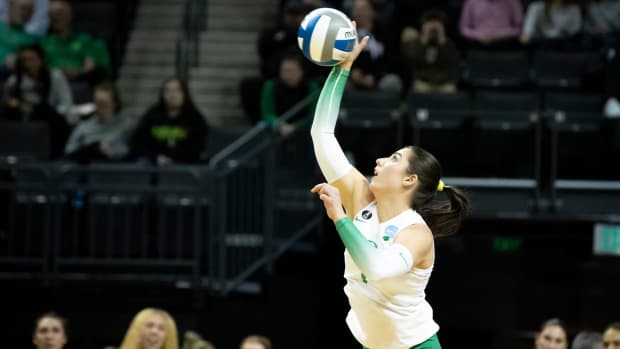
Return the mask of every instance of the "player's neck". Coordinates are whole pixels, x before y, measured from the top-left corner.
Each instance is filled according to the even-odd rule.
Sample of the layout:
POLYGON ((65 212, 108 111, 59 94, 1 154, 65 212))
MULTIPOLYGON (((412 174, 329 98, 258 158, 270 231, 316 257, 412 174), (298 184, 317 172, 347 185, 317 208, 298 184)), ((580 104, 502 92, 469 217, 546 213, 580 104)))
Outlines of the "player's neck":
POLYGON ((397 216, 410 208, 409 204, 404 200, 395 199, 392 197, 388 197, 384 198, 380 197, 376 197, 376 203, 378 219, 380 223, 387 221, 397 216))

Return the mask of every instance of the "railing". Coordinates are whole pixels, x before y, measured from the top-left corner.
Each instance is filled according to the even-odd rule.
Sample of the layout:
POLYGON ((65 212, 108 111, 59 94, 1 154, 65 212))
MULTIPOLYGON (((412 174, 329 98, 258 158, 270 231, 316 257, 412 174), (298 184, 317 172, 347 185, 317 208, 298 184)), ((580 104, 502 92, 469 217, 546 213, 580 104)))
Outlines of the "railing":
POLYGON ((184 10, 180 25, 179 33, 179 37, 177 41, 176 56, 176 71, 177 75, 186 80, 190 79, 189 72, 190 68, 198 64, 199 55, 200 33, 205 29, 207 4, 207 0, 186 0, 184 6, 184 10))

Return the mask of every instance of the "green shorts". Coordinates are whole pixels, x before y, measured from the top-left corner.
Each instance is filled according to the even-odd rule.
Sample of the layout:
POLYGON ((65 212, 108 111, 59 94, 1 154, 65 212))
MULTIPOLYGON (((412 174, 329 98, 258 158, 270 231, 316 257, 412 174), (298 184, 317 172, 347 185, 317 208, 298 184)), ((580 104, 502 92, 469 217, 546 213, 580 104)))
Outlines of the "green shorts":
MULTIPOLYGON (((412 347, 410 348, 413 349, 441 349, 441 346, 437 336, 437 334, 435 334, 425 341, 419 344, 412 347)), ((370 348, 362 347, 365 349, 369 349, 370 348)))

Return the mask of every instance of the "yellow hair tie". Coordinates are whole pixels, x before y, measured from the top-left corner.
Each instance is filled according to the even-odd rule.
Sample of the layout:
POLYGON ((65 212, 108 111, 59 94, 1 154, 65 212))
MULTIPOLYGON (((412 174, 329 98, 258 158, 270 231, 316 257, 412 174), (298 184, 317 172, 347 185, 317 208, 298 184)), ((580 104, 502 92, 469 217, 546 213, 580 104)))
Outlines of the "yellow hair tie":
POLYGON ((437 191, 443 191, 444 187, 444 182, 440 179, 437 186, 437 191))

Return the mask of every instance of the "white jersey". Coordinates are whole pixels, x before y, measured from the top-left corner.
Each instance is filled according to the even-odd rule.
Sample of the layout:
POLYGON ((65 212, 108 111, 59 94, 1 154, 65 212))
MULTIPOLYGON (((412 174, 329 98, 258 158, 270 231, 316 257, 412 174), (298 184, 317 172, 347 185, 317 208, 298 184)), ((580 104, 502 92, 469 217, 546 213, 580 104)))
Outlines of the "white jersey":
MULTIPOLYGON (((425 299, 425 289, 432 271, 432 267, 425 269, 413 268, 404 275, 375 281, 367 280, 345 249, 345 277, 347 281, 344 289, 351 307, 346 320, 347 324, 355 338, 366 347, 372 349, 408 349, 427 340, 439 330, 439 326, 434 322, 432 309, 425 299)), ((405 227, 415 224, 426 224, 422 217, 415 211, 410 209, 383 223, 379 223, 375 201, 359 212, 354 218, 354 224, 372 244, 381 249, 393 244, 398 232, 405 227)))

